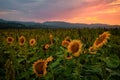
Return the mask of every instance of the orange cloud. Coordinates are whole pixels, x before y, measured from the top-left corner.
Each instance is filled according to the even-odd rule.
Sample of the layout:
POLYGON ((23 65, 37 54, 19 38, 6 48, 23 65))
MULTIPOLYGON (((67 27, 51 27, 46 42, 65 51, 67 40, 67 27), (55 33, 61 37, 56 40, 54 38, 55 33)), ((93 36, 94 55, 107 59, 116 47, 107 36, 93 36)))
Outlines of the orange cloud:
POLYGON ((88 24, 93 23, 99 23, 114 24, 119 24, 120 26, 120 5, 118 5, 120 3, 120 0, 115 0, 117 1, 107 4, 92 5, 94 6, 85 7, 83 10, 80 11, 78 8, 75 12, 75 9, 74 12, 70 15, 74 15, 74 17, 72 17, 69 19, 66 20, 70 22, 75 22, 80 23, 78 22, 83 23, 90 23, 88 24), (118 4, 116 5, 114 4, 118 4))
POLYGON ((86 20, 91 21, 95 21, 99 19, 96 17, 86 17, 85 20, 88 21, 86 20))
POLYGON ((120 0, 115 0, 115 1, 109 4, 110 5, 120 5, 120 0))

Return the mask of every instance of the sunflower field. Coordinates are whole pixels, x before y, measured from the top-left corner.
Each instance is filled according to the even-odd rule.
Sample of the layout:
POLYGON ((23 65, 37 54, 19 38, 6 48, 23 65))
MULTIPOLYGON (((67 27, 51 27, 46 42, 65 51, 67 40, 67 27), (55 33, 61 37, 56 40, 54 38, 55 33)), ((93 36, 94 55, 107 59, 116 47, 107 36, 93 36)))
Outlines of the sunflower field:
POLYGON ((106 29, 96 28, 94 29, 85 28, 81 29, 6 29, 0 30, 0 80, 119 80, 120 76, 120 28, 106 29))

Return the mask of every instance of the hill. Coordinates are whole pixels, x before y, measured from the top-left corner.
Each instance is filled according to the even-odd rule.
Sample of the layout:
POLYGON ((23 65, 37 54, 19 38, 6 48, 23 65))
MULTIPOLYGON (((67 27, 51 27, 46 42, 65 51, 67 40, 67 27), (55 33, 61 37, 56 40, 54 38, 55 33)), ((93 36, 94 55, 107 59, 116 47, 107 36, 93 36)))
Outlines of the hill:
POLYGON ((14 28, 20 28, 18 29, 25 28, 120 28, 120 25, 115 25, 101 24, 100 23, 92 24, 77 23, 71 23, 59 21, 47 21, 42 23, 30 22, 16 21, 9 21, 1 19, 0 20, 0 29, 7 29, 11 28, 9 29, 14 28))

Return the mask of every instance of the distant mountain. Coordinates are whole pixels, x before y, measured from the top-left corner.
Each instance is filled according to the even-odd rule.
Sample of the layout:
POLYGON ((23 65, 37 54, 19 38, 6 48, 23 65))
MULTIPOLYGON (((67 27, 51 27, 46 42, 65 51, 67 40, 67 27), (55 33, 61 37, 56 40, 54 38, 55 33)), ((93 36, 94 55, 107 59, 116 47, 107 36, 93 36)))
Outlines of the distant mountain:
POLYGON ((49 21, 41 23, 31 22, 16 21, 9 21, 1 19, 0 20, 0 29, 16 28, 21 28, 19 29, 24 28, 120 28, 120 25, 115 25, 101 24, 98 23, 94 24, 90 24, 76 23, 71 23, 59 21, 49 21))
POLYGON ((21 29, 22 28, 43 28, 47 26, 42 25, 44 24, 34 22, 30 22, 16 21, 11 21, 0 19, 0 29, 6 29, 17 28, 21 29))
POLYGON ((54 28, 58 27, 63 28, 83 28, 87 26, 89 24, 84 24, 80 23, 82 24, 75 23, 71 23, 58 21, 50 21, 52 22, 48 21, 43 23, 41 23, 45 25, 52 26, 54 28))
MULTIPOLYGON (((68 28, 86 28, 84 27, 93 28, 110 28, 112 27, 109 27, 113 25, 104 24, 100 24, 98 23, 94 24, 90 24, 76 23, 71 23, 58 21, 49 21, 42 23, 42 24, 54 27, 68 28)), ((117 28, 119 25, 116 25, 117 28)), ((115 26, 114 27, 115 29, 115 26)))
POLYGON ((3 22, 8 22, 6 20, 2 19, 0 19, 0 23, 3 22))
POLYGON ((32 25, 41 24, 39 23, 33 22, 29 22, 17 21, 9 21, 1 19, 0 18, 0 22, 9 23, 15 23, 22 24, 27 26, 32 25))

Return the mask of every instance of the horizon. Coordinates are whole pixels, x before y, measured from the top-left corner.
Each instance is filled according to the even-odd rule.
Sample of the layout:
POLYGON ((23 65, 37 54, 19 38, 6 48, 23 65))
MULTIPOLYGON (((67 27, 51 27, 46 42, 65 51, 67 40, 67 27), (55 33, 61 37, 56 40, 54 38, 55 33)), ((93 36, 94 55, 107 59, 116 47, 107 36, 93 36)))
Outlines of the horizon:
POLYGON ((48 21, 59 21, 71 23, 76 23, 93 24, 99 23, 101 24, 118 25, 120 25, 120 0, 70 0, 72 1, 64 0, 29 0, 0 0, 0 18, 5 20, 14 21, 32 22, 42 23, 48 21))
POLYGON ((120 26, 119 24, 115 25, 117 24, 112 24, 114 25, 110 24, 98 23, 75 23, 62 21, 47 21, 41 22, 29 21, 23 21, 11 20, 1 19, 0 17, 0 20, 8 21, 12 22, 10 21, 15 22, 19 22, 17 23, 22 22, 24 22, 22 23, 27 22, 34 23, 43 24, 47 22, 53 23, 58 22, 58 23, 62 22, 60 23, 64 22, 62 23, 75 24, 79 24, 92 25, 102 25, 115 26, 120 26))
POLYGON ((97 24, 108 25, 112 26, 116 25, 120 26, 119 24, 111 24, 99 23, 79 23, 73 22, 61 21, 49 21, 39 22, 31 21, 27 21, 15 20, 11 20, 1 19, 0 17, 0 20, 8 21, 19 22, 25 22, 36 23, 40 24, 38 23, 42 24, 46 22, 61 22, 71 24, 84 24, 88 25, 97 24))

